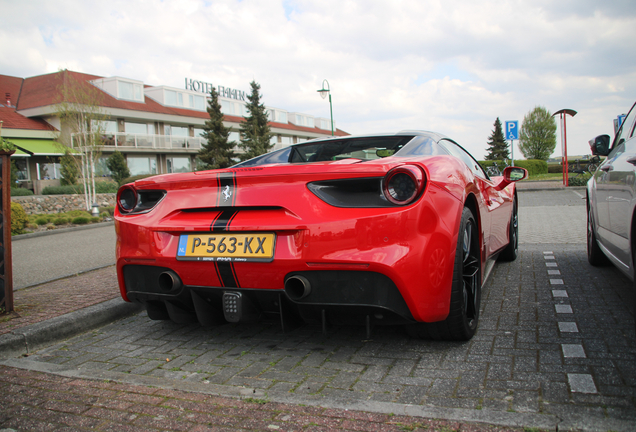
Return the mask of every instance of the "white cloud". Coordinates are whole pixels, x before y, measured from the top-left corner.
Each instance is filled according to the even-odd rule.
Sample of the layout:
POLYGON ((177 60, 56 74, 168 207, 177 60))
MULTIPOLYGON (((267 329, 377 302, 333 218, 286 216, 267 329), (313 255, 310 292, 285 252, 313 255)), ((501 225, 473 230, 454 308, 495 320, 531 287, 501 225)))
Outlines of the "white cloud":
POLYGON ((520 121, 537 104, 554 111, 572 107, 580 113, 568 122, 569 153, 588 154, 587 140, 600 133, 612 133, 612 118, 628 110, 636 97, 636 53, 629 44, 636 34, 636 4, 629 0, 600 3, 594 0, 483 1, 457 0, 449 4, 440 0, 264 0, 165 0, 90 2, 75 0, 17 2, 0 0, 4 18, 0 31, 0 73, 26 77, 65 68, 105 76, 126 76, 149 84, 183 87, 185 76, 248 91, 250 80, 260 82, 266 105, 325 117, 329 116, 329 105, 315 93, 326 77, 332 89, 334 116, 339 128, 356 133, 428 128, 455 138, 479 158, 483 156, 495 118, 520 121))

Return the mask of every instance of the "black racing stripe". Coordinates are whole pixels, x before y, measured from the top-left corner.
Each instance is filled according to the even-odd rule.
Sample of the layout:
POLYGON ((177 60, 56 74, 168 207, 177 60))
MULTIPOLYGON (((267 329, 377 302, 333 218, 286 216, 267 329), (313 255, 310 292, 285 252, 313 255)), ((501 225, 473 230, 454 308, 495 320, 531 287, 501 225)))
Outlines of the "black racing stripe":
POLYGON ((229 210, 224 210, 219 213, 215 218, 211 224, 210 229, 211 231, 216 232, 223 231, 227 231, 232 220, 236 215, 238 211, 234 209, 227 209, 229 210))
MULTIPOLYGON (((215 261, 215 270, 223 287, 230 287, 235 288, 240 287, 235 271, 233 262, 219 261, 215 261)), ((230 225, 233 219, 235 218, 239 211, 234 209, 220 211, 213 221, 210 228, 214 232, 228 231, 230 225)))
POLYGON ((235 288, 240 287, 234 273, 233 263, 224 261, 216 261, 217 271, 220 275, 221 280, 223 287, 230 287, 235 288))

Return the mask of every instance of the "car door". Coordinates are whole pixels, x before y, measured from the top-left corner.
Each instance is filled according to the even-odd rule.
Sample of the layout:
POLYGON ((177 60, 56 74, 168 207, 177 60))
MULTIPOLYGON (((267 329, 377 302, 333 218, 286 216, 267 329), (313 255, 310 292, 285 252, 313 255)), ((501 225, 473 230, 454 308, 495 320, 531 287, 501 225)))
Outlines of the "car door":
POLYGON ((636 140, 633 136, 636 119, 636 109, 633 107, 616 136, 612 148, 605 162, 601 165, 597 179, 597 201, 599 224, 598 236, 603 245, 619 260, 626 266, 631 266, 631 245, 629 240, 633 210, 636 200, 636 140))

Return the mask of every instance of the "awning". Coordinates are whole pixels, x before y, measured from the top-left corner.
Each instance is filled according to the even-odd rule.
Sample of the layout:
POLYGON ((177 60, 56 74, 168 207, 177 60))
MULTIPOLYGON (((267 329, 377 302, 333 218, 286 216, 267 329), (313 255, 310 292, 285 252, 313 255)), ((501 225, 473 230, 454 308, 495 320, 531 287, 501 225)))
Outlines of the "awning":
POLYGON ((61 145, 49 139, 27 139, 5 138, 8 141, 16 145, 17 149, 15 154, 12 156, 63 156, 64 154, 63 148, 61 148, 61 145))

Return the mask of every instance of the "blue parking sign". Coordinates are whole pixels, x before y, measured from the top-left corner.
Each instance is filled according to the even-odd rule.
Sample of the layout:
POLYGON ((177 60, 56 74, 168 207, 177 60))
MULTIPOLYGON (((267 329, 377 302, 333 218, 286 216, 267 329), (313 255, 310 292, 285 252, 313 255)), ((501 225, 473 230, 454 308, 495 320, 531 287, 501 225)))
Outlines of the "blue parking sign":
POLYGON ((519 138, 519 134, 518 121, 506 121, 505 124, 505 139, 510 140, 518 140, 519 138))

